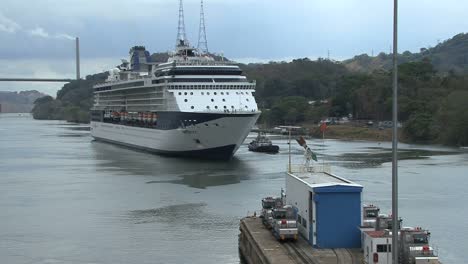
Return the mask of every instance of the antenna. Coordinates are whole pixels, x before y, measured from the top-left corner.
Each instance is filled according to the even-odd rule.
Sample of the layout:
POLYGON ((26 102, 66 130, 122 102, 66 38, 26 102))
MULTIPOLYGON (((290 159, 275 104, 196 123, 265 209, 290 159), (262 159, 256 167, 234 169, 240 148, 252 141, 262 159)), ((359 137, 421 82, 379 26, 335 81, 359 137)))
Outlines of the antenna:
POLYGON ((206 35, 206 31, 204 15, 203 0, 201 0, 200 15, 199 33, 198 44, 198 50, 205 54, 208 53, 208 48, 206 35))
POLYGON ((179 3, 179 13, 178 28, 178 32, 176 42, 176 46, 180 44, 183 44, 188 45, 185 30, 184 15, 183 4, 183 0, 180 0, 179 3))

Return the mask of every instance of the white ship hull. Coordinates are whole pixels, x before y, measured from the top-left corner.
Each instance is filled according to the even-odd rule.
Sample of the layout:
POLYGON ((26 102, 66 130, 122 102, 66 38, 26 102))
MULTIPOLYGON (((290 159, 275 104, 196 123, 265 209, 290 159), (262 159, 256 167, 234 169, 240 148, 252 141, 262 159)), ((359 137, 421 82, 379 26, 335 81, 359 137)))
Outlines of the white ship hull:
MULTIPOLYGON (((185 125, 172 129, 160 129, 148 128, 92 121, 91 124, 91 134, 95 139, 137 148, 157 153, 175 156, 181 156, 212 159, 227 159, 231 158, 245 139, 261 113, 256 112, 247 114, 219 114, 219 118, 213 118, 213 114, 210 114, 210 120, 189 125, 185 125)), ((205 113, 195 114, 191 113, 192 118, 199 120, 203 120, 205 113)))

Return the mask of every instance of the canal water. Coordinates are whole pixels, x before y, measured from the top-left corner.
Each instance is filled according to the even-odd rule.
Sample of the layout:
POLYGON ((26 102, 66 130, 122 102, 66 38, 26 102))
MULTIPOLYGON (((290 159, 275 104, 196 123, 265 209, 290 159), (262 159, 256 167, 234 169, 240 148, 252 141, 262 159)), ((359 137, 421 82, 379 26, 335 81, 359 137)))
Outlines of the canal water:
MULTIPOLYGON (((281 147, 280 154, 272 155, 249 152, 244 144, 230 162, 208 162, 158 156, 92 140, 86 126, 66 123, 61 121, 36 121, 28 115, 2 114, 0 118, 0 263, 239 263, 237 244, 239 219, 260 207, 260 198, 271 194, 278 195, 284 184, 284 174, 288 159, 287 140, 273 139, 281 147)), ((465 262, 464 252, 468 235, 466 178, 468 174, 468 150, 442 147, 400 144, 400 214, 404 219, 404 226, 419 226, 431 229, 433 243, 444 264, 465 262)), ((381 206, 382 212, 391 213, 391 144, 387 142, 312 140, 308 141, 317 153, 319 161, 331 164, 333 173, 364 185, 363 201, 381 206)), ((292 162, 303 162, 302 150, 298 145, 292 144, 292 162)))

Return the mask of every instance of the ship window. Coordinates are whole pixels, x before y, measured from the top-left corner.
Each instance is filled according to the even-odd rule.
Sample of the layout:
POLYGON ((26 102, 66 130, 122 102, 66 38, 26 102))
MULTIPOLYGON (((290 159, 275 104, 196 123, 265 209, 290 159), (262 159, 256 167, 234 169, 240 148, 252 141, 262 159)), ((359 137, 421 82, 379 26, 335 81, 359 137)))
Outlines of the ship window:
POLYGON ((234 106, 231 106, 232 109, 234 109, 234 106))
POLYGON ((218 109, 218 106, 215 106, 215 109, 218 109))
POLYGON ((225 102, 225 99, 223 97, 222 101, 225 102))
POLYGON ((207 122, 206 124, 205 122, 205 126, 208 126, 207 122))
POLYGON ((210 107, 208 106, 205 107, 208 109, 210 109, 210 107))
POLYGON ((204 92, 201 92, 201 95, 204 95, 204 92))
POLYGON ((184 95, 187 95, 187 92, 185 92, 184 95))
POLYGON ((246 100, 247 101, 249 101, 248 97, 246 100))
POLYGON ((191 106, 191 109, 194 109, 194 106, 191 106))
POLYGON ((193 92, 190 92, 190 95, 193 95, 193 92))
POLYGON ((245 108, 248 108, 248 106, 245 106, 245 108))
POLYGON ((214 95, 217 95, 216 91, 215 93, 214 91, 214 95))
POLYGON ((228 108, 226 107, 228 106, 224 106, 224 109, 228 108))
POLYGON ((222 93, 221 91, 221 95, 224 95, 223 91, 222 93))
POLYGON ((214 99, 211 99, 211 102, 214 102, 214 99))
POLYGON ((229 95, 229 92, 226 92, 227 95, 229 95))
POLYGON ((183 101, 188 102, 188 100, 186 99, 183 101))
POLYGON ((215 123, 215 126, 219 126, 219 124, 217 123, 215 123))
POLYGON ((179 91, 179 95, 182 95, 181 91, 180 93, 179 91))
POLYGON ((210 95, 209 91, 208 93, 207 91, 207 95, 210 95))
POLYGON ((248 95, 248 92, 245 92, 246 95, 248 95))
POLYGON ((236 92, 237 95, 239 95, 239 92, 236 92))
POLYGON ((242 95, 245 93, 241 92, 242 95))

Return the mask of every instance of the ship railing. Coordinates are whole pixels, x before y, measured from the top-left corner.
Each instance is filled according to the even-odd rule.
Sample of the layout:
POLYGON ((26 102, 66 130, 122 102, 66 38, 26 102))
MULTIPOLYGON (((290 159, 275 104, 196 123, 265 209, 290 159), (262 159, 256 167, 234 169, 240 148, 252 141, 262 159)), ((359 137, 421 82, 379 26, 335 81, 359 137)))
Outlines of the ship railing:
POLYGON ((240 64, 232 61, 197 61, 193 60, 195 61, 176 61, 175 64, 178 65, 199 65, 203 66, 216 65, 235 65, 240 64))
POLYGON ((331 166, 327 164, 320 164, 308 165, 308 166, 304 164, 292 164, 287 166, 291 168, 288 170, 292 173, 331 173, 331 166))
POLYGON ((113 84, 119 84, 130 83, 133 81, 149 79, 153 78, 152 77, 148 75, 143 75, 145 76, 138 76, 135 78, 128 79, 126 80, 106 80, 103 82, 96 83, 93 87, 94 88, 102 87, 103 86, 107 86, 113 84))

